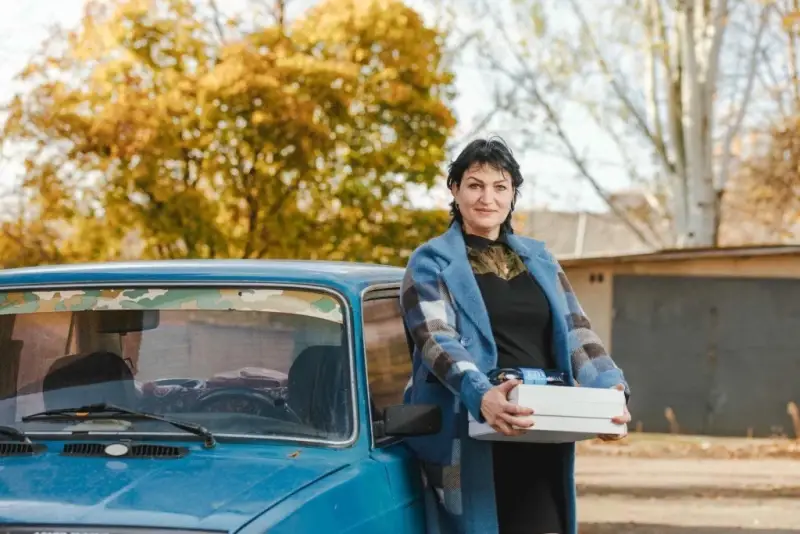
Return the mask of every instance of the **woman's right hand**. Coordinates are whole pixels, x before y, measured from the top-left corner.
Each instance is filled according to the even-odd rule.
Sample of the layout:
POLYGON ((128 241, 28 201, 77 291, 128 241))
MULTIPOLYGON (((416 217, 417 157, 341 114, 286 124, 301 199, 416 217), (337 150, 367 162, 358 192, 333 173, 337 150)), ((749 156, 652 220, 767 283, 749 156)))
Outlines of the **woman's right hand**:
POLYGON ((508 393, 521 382, 517 380, 508 380, 488 390, 484 395, 481 402, 481 413, 488 424, 496 431, 507 436, 515 436, 523 434, 527 428, 533 427, 533 419, 527 416, 534 414, 533 409, 514 404, 508 401, 508 393), (521 428, 516 430, 515 426, 521 428))

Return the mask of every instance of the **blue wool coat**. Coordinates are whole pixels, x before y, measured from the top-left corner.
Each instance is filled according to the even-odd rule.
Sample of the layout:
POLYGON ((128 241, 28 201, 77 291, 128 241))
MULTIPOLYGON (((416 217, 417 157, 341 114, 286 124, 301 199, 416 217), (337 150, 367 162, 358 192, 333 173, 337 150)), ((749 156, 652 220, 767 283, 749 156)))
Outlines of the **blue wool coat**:
MULTIPOLYGON (((414 343, 412 375, 405 392, 405 402, 413 404, 436 404, 442 408, 442 430, 434 435, 408 439, 407 443, 422 462, 425 484, 429 534, 490 534, 498 531, 493 480, 491 442, 472 440, 468 434, 468 413, 481 422, 480 404, 483 394, 492 387, 485 373, 496 366, 497 352, 488 314, 466 254, 466 247, 460 225, 454 223, 447 232, 427 242, 413 252, 407 266, 401 290, 401 306, 406 324, 414 343)), ((609 388, 623 383, 627 395, 629 390, 621 370, 616 366, 591 326, 559 263, 540 241, 510 234, 507 242, 521 258, 548 298, 553 316, 553 350, 558 367, 566 372, 571 386, 577 381, 583 387, 609 388)), ((574 472, 574 443, 560 445, 564 455, 568 533, 577 534, 576 503, 574 472)))

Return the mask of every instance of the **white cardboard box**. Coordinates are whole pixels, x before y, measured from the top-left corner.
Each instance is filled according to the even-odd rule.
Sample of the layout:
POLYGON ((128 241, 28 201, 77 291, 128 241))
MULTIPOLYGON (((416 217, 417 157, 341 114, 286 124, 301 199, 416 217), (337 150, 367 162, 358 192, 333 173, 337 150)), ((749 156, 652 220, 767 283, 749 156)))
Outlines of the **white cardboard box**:
POLYGON ((625 393, 615 389, 521 384, 511 391, 508 398, 510 402, 530 407, 534 410, 533 419, 535 425, 519 436, 506 436, 497 432, 486 423, 480 424, 469 415, 469 434, 473 439, 496 441, 565 443, 595 438, 599 434, 624 435, 627 431, 627 424, 619 425, 612 422, 610 418, 624 414, 625 393))

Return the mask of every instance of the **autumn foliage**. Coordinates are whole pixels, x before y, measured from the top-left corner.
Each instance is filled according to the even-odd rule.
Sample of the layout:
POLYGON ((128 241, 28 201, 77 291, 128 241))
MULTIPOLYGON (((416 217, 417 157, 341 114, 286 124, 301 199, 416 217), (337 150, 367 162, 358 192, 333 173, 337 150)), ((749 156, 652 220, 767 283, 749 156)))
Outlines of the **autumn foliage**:
POLYGON ((755 153, 742 163, 733 180, 733 184, 726 196, 728 213, 723 226, 729 244, 736 244, 796 242, 800 225, 800 116, 789 116, 767 132, 766 139, 755 153))
POLYGON ((80 29, 54 36, 20 76, 30 89, 12 100, 3 138, 27 149, 22 191, 27 209, 16 222, 6 222, 0 240, 4 266, 68 261, 111 260, 132 256, 147 258, 310 258, 402 263, 413 247, 446 227, 446 213, 410 210, 407 185, 430 188, 441 174, 445 145, 455 122, 450 106, 454 76, 443 67, 442 35, 424 25, 421 16, 398 0, 326 0, 289 25, 248 29, 241 20, 224 21, 235 37, 222 38, 196 11, 196 5, 188 0, 89 1, 80 29))

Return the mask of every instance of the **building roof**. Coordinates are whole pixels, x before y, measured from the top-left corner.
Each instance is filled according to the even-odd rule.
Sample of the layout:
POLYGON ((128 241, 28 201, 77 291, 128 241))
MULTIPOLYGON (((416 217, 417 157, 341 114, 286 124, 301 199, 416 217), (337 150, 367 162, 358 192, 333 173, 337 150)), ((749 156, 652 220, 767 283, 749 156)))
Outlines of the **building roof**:
POLYGON ((705 258, 744 259, 759 257, 782 256, 800 256, 800 245, 764 245, 762 246, 747 246, 733 247, 668 249, 650 252, 625 254, 603 254, 579 257, 560 257, 559 261, 564 267, 571 266, 586 266, 602 264, 637 263, 675 261, 682 261, 705 258))
POLYGON ((91 263, 34 267, 0 270, 0 288, 84 285, 91 284, 216 283, 273 283, 277 282, 319 284, 357 291, 370 284, 400 282, 404 269, 388 266, 342 262, 301 260, 169 260, 165 261, 146 261, 91 263))
POLYGON ((552 253, 557 257, 588 256, 612 254, 643 253, 653 251, 652 247, 642 242, 637 235, 616 216, 610 213, 566 212, 543 210, 520 211, 516 216, 515 226, 519 234, 531 237, 544 242, 552 253))
POLYGON ((519 233, 543 241, 564 266, 578 266, 615 263, 678 261, 701 258, 744 258, 770 256, 800 255, 800 243, 774 243, 759 245, 740 245, 703 248, 659 249, 641 242, 638 236, 615 215, 610 213, 566 212, 535 210, 519 213, 515 223, 519 233))

